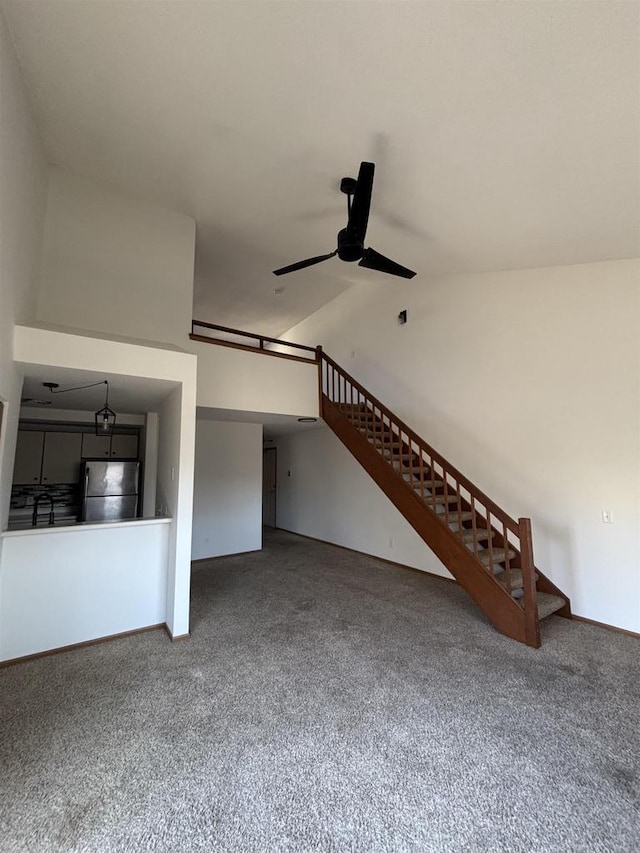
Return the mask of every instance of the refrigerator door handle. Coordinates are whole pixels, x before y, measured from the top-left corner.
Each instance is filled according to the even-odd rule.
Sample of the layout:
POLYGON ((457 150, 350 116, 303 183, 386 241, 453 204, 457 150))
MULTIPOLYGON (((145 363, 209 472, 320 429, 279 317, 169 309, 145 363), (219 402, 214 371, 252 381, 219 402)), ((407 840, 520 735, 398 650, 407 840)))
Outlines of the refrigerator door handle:
POLYGON ((80 520, 85 522, 86 518, 86 498, 88 493, 89 479, 90 474, 88 465, 85 462, 84 467, 84 485, 82 498, 81 505, 80 520))

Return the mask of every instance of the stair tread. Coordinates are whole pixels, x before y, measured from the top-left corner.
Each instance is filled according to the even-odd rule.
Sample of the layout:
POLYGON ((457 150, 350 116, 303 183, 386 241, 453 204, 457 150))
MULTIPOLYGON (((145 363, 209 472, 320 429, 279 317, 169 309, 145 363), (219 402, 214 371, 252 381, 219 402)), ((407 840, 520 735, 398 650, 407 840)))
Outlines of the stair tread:
POLYGON ((396 451, 401 449, 404 445, 398 441, 394 441, 391 446, 387 440, 383 441, 380 437, 376 437, 366 436, 367 440, 377 448, 387 449, 391 447, 396 451))
MULTIPOLYGON (((433 495, 425 493, 423 499, 427 505, 433 506, 434 505, 441 505, 457 503, 457 495, 453 494, 446 495, 442 494, 437 494, 433 495)), ((420 496, 420 490, 418 489, 416 491, 420 496)))
MULTIPOLYGON (((424 491, 425 496, 430 496, 434 490, 434 488, 437 494, 441 488, 444 492, 444 484, 442 480, 435 479, 433 483, 426 477, 423 483, 419 478, 413 478, 413 486, 411 479, 404 478, 408 486, 412 487, 419 495, 424 491)), ((449 490, 448 494, 453 495, 457 494, 453 491, 449 490)))
POLYGON ((365 413, 356 411, 352 413, 348 407, 344 412, 344 413, 349 420, 353 423, 368 423, 376 421, 380 421, 379 415, 372 413, 365 413))
POLYGON ((563 608, 566 603, 565 599, 560 596, 542 592, 537 592, 538 608, 538 618, 543 619, 563 608))
MULTIPOLYGON (((471 511, 463 510, 460 512, 455 511, 454 517, 450 519, 450 523, 454 523, 466 521, 473 521, 473 514, 471 511)), ((480 521, 480 516, 476 512, 476 517, 477 521, 480 521)), ((443 511, 437 514, 444 514, 443 511)))
MULTIPOLYGON (((403 472, 403 478, 410 484, 412 480, 416 480, 419 484, 421 480, 419 464, 414 468, 413 472, 407 471, 403 472)), ((425 487, 431 485, 431 479, 429 475, 429 468, 425 462, 423 468, 425 487)), ((442 484, 442 479, 436 476, 434 480, 435 484, 442 484)))
POLYGON ((502 548, 496 548, 494 547, 491 552, 488 548, 478 551, 478 557, 483 564, 488 567, 490 562, 491 556, 493 556, 493 568, 494 574, 501 572, 504 569, 499 568, 496 564, 504 562, 507 558, 512 559, 516 556, 516 552, 510 549, 507 551, 502 548))
MULTIPOLYGON (((523 579, 522 570, 518 568, 510 568, 510 581, 511 591, 515 590, 522 589, 523 585, 523 579)), ((496 578, 501 585, 506 586, 506 573, 503 571, 497 574, 496 578)), ((535 577, 536 583, 539 578, 538 573, 535 573, 535 577)))
POLYGON ((494 535, 494 531, 489 530, 486 528, 476 527, 475 535, 472 528, 464 528, 461 530, 452 530, 465 544, 474 542, 474 540, 480 542, 485 541, 494 535))

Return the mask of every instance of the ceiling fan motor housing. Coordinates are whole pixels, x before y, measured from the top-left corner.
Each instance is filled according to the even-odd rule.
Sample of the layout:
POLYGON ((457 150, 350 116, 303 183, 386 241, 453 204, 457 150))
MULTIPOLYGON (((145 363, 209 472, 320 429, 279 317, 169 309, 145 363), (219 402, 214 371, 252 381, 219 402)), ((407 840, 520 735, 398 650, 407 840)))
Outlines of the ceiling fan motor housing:
POLYGON ((357 180, 351 177, 344 177, 341 181, 340 188, 341 192, 347 195, 353 196, 355 194, 357 187, 357 180))
POLYGON ((339 258, 344 261, 351 262, 357 261, 362 258, 364 250, 363 244, 355 239, 349 232, 348 228, 344 228, 338 234, 337 242, 338 246, 337 251, 339 258))

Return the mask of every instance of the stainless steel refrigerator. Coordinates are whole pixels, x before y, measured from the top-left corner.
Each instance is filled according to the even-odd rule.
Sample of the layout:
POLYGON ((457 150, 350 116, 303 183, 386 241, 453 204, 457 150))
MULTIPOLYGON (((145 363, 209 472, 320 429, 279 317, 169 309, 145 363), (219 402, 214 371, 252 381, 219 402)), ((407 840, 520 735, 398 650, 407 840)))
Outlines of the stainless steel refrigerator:
POLYGON ((140 463, 136 461, 107 461, 97 460, 84 462, 81 471, 81 488, 82 492, 81 509, 81 521, 112 521, 130 519, 138 517, 140 482, 140 463))

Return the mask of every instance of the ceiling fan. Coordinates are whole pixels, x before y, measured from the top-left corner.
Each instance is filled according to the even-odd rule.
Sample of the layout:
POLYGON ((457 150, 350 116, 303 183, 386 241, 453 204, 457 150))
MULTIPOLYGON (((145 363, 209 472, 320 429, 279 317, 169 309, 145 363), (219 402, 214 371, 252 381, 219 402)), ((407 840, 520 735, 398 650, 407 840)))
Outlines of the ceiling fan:
POLYGON ((380 254, 372 248, 365 248, 364 243, 370 210, 375 164, 362 161, 357 179, 346 177, 341 180, 340 190, 347 195, 348 218, 347 225, 337 234, 337 248, 333 252, 300 261, 273 271, 276 276, 287 274, 320 263, 337 255, 341 260, 349 262, 359 261, 359 266, 410 279, 417 274, 413 271, 380 254))

